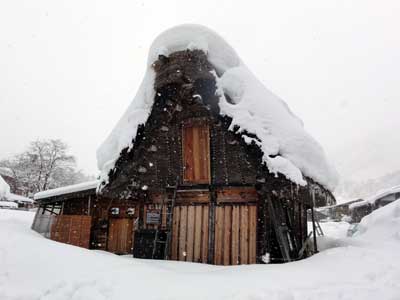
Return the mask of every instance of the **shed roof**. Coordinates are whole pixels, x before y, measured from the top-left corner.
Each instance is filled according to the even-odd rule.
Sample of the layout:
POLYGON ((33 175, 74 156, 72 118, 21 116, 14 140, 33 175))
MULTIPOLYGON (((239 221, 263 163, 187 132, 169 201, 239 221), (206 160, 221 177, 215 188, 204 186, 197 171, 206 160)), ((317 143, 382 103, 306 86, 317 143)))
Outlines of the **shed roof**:
POLYGON ((68 186, 48 190, 37 193, 34 195, 34 199, 37 200, 53 197, 58 196, 64 195, 76 192, 87 191, 85 190, 95 189, 98 185, 99 181, 98 180, 94 180, 94 181, 85 182, 68 186))

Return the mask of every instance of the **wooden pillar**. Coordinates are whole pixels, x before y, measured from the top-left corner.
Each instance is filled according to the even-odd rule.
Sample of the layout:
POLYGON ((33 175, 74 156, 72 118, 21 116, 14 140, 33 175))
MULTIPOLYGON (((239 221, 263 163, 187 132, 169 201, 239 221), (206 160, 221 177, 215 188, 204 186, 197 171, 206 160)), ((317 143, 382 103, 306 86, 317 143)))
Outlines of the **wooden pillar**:
POLYGON ((215 220, 216 200, 216 193, 214 189, 210 188, 210 203, 209 216, 208 237, 209 237, 208 242, 208 261, 206 261, 210 264, 214 264, 214 256, 215 238, 214 239, 215 232, 215 220))
POLYGON ((91 195, 89 195, 88 200, 88 206, 87 215, 90 216, 90 212, 91 202, 91 195))
POLYGON ((312 197, 312 202, 311 213, 312 221, 313 233, 314 249, 314 253, 318 253, 317 240, 316 235, 315 218, 314 214, 315 200, 315 191, 313 187, 311 191, 312 197))

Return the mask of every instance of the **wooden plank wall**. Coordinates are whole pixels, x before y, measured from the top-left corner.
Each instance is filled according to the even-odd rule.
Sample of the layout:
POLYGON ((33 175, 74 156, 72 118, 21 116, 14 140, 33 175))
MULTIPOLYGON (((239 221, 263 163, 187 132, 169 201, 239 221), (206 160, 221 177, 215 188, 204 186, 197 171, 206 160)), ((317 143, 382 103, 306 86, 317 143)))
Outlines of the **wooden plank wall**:
POLYGON ((186 205, 184 206, 177 206, 174 208, 171 252, 171 259, 174 260, 207 263, 208 255, 208 237, 209 215, 209 205, 186 205))
POLYGON ((256 264, 256 235, 257 213, 257 205, 223 205, 216 207, 215 226, 215 240, 214 263, 219 265, 256 264))
POLYGON ((108 236, 107 251, 118 254, 128 254, 132 253, 133 247, 133 233, 134 235, 133 226, 133 218, 111 218, 110 221, 108 236))
POLYGON ((91 223, 92 217, 84 215, 60 215, 55 217, 51 230, 51 234, 50 236, 52 240, 73 245, 85 248, 89 248, 90 237, 91 223))

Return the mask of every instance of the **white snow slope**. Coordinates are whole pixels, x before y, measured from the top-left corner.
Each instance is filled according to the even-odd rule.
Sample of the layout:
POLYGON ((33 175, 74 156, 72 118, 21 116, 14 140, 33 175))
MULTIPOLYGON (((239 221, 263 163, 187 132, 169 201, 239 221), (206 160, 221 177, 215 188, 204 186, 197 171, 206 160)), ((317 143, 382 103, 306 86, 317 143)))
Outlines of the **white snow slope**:
POLYGON ((245 136, 246 143, 254 142, 259 145, 264 154, 263 159, 272 173, 281 173, 294 182, 301 185, 306 185, 303 175, 310 177, 332 191, 337 183, 337 174, 335 170, 328 162, 322 148, 304 129, 302 121, 293 114, 285 102, 271 92, 252 74, 229 44, 211 30, 199 25, 182 25, 168 30, 161 34, 153 43, 150 49, 145 76, 137 94, 125 113, 109 136, 97 151, 98 166, 102 173, 102 179, 107 182, 109 169, 113 169, 122 149, 133 146, 132 141, 136 136, 138 126, 145 123, 151 111, 154 99, 154 81, 155 75, 152 66, 159 54, 167 55, 174 52, 189 49, 199 49, 204 51, 219 75, 214 72, 218 86, 219 104, 221 114, 230 116, 233 120, 231 127, 239 126, 239 131, 246 131, 256 135, 260 141, 245 136), (228 103, 224 96, 228 94, 234 103, 228 103))
POLYGON ((130 257, 121 257, 98 251, 91 251, 49 240, 30 230, 33 213, 20 211, 0 210, 0 300, 54 299, 58 300, 71 299, 99 300, 108 299, 195 299, 308 300, 373 300, 400 300, 400 201, 397 201, 375 212, 361 223, 362 231, 356 238, 343 238, 346 223, 330 224, 327 233, 336 236, 318 241, 325 246, 336 247, 322 251, 307 260, 281 265, 258 265, 227 267, 222 267, 198 264, 134 259, 130 257), (388 233, 382 236, 383 231, 388 233))

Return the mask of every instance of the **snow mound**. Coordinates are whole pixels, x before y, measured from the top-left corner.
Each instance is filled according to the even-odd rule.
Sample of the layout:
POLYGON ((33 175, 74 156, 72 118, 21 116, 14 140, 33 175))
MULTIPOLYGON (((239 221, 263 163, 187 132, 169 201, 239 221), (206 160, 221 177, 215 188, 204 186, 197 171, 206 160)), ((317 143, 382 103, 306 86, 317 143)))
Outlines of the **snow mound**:
POLYGON ((0 174, 0 200, 3 199, 4 199, 8 196, 10 192, 10 188, 9 186, 2 177, 0 174))
POLYGON ((328 162, 322 148, 304 129, 302 121, 292 113, 286 103, 267 89, 252 73, 244 64, 230 45, 214 32, 202 26, 196 25, 182 25, 168 30, 163 33, 153 42, 149 54, 146 74, 137 94, 128 109, 109 136, 97 151, 98 167, 101 171, 101 179, 107 182, 109 170, 113 169, 122 149, 127 147, 132 148, 139 124, 144 124, 150 114, 154 99, 154 83, 155 75, 152 65, 158 58, 159 54, 168 55, 177 51, 199 49, 206 53, 209 61, 215 68, 214 75, 216 79, 218 88, 217 92, 220 98, 219 105, 222 115, 226 115, 232 118, 231 130, 236 126, 240 132, 248 132, 256 135, 259 140, 244 136, 245 142, 250 143, 254 142, 259 145, 264 154, 263 159, 272 173, 281 173, 294 182, 301 185, 307 184, 303 177, 308 176, 332 191, 339 180, 336 171, 328 162), (225 95, 229 96, 231 103, 226 100, 225 95))
POLYGON ((370 214, 364 217, 359 224, 356 235, 365 238, 372 240, 379 241, 395 241, 400 242, 400 200, 397 200, 385 206, 374 211, 370 214))

